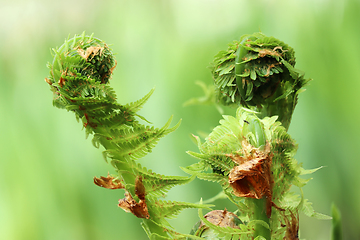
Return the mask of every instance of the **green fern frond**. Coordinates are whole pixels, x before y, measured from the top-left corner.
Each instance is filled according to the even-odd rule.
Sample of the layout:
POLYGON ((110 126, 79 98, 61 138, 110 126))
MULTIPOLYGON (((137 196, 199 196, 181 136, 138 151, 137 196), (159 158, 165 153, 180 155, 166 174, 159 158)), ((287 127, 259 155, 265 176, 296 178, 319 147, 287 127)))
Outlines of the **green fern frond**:
POLYGON ((98 132, 94 134, 93 143, 95 146, 102 145, 112 145, 113 150, 107 150, 107 153, 111 154, 111 158, 115 160, 136 160, 143 157, 152 151, 152 150, 161 138, 170 133, 176 130, 179 126, 181 121, 179 121, 173 128, 168 128, 171 122, 172 118, 171 116, 167 123, 161 128, 156 128, 148 126, 137 124, 131 127, 123 126, 119 128, 115 129, 113 124, 107 131, 98 132))
POLYGON ((333 219, 329 216, 321 213, 315 212, 315 211, 312 206, 312 203, 310 202, 306 199, 304 199, 304 203, 302 209, 301 209, 304 214, 310 217, 313 217, 319 219, 326 220, 333 219))
MULTIPOLYGON (((54 59, 48 66, 51 75, 45 79, 53 93, 53 103, 56 107, 65 109, 74 113, 77 120, 81 120, 86 132, 86 136, 93 134, 92 144, 96 147, 104 146, 103 156, 107 162, 108 158, 118 174, 117 178, 121 183, 121 188, 125 189, 125 198, 119 201, 119 207, 131 212, 136 216, 144 219, 143 225, 149 237, 159 239, 172 237, 169 233, 170 226, 164 218, 175 217, 180 211, 186 208, 207 208, 211 205, 204 205, 180 202, 162 201, 156 199, 165 195, 172 187, 190 182, 195 177, 168 176, 157 174, 143 167, 135 161, 151 152, 160 139, 178 128, 181 121, 171 128, 172 115, 162 128, 142 125, 138 119, 148 121, 137 113, 154 92, 154 88, 142 98, 129 104, 118 104, 115 92, 108 84, 116 64, 116 62, 110 49, 103 41, 84 34, 67 39, 63 45, 52 51, 54 59)), ((171 235, 183 236, 175 231, 171 235)))
MULTIPOLYGON (((265 146, 265 142, 270 143, 271 161, 272 185, 271 194, 272 202, 277 206, 283 209, 287 209, 287 216, 278 209, 273 207, 270 221, 269 223, 274 232, 281 233, 285 233, 279 221, 286 216, 290 219, 290 208, 295 212, 302 211, 310 213, 312 209, 309 204, 304 203, 304 207, 295 209, 294 206, 284 203, 288 202, 287 195, 292 185, 301 187, 305 185, 308 180, 300 178, 301 173, 310 173, 316 170, 305 171, 301 166, 294 158, 297 149, 297 145, 280 123, 276 121, 277 117, 266 117, 262 119, 258 118, 257 113, 243 108, 238 108, 237 112, 235 117, 229 116, 223 116, 219 126, 215 127, 203 144, 197 137, 200 153, 188 152, 188 154, 200 160, 200 161, 182 170, 201 179, 219 182, 222 186, 225 193, 229 199, 239 206, 239 211, 249 214, 249 218, 252 219, 251 213, 245 211, 240 202, 243 198, 234 196, 233 188, 229 183, 230 173, 237 165, 234 160, 235 159, 240 162, 245 161, 246 155, 257 149, 262 150, 265 146), (244 145, 244 141, 251 144, 253 150, 249 151, 249 146, 244 145), (212 169, 213 173, 209 173, 207 169, 212 169)), ((252 209, 253 199, 245 198, 245 203, 248 209, 252 209)), ((314 213, 313 216, 323 216, 314 213)), ((293 203, 299 204, 299 201, 293 203)))
POLYGON ((223 176, 225 175, 214 173, 206 173, 199 171, 193 171, 187 168, 185 168, 181 167, 182 170, 187 173, 193 176, 195 176, 200 179, 208 181, 216 182, 221 183, 225 183, 227 182, 227 178, 223 176))
POLYGON ((218 173, 222 175, 227 175, 230 171, 233 168, 234 164, 231 159, 224 154, 205 154, 188 151, 187 153, 192 156, 202 160, 203 161, 214 171, 212 172, 218 173))

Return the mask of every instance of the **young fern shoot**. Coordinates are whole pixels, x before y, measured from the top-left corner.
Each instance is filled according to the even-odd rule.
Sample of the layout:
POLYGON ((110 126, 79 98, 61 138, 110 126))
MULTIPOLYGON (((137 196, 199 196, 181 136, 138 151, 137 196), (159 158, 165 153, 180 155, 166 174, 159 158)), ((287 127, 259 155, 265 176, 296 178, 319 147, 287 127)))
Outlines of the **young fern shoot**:
POLYGON ((94 178, 94 183, 99 186, 110 189, 125 189, 125 197, 119 200, 118 206, 139 218, 143 218, 143 227, 150 239, 177 239, 184 238, 191 235, 178 233, 172 229, 166 219, 172 218, 185 208, 208 208, 209 205, 196 204, 183 202, 160 200, 172 187, 190 182, 195 177, 167 176, 157 174, 141 166, 136 160, 148 154, 161 138, 177 129, 180 124, 180 120, 175 126, 170 127, 172 116, 161 129, 141 124, 138 120, 146 120, 137 113, 154 91, 154 88, 140 100, 125 105, 117 103, 115 91, 108 84, 116 65, 116 61, 109 47, 103 41, 92 36, 88 36, 84 34, 66 40, 62 46, 53 50, 54 62, 47 64, 51 75, 45 79, 53 93, 53 102, 54 106, 73 112, 78 120, 82 120, 87 136, 93 134, 93 143, 95 147, 104 146, 103 156, 115 168, 115 174, 104 177, 94 178))
MULTIPOLYGON (((216 232, 219 239, 298 239, 299 221, 299 212, 303 212, 310 216, 325 219, 329 218, 324 215, 315 213, 310 202, 303 198, 301 188, 309 181, 299 177, 317 170, 304 170, 294 158, 297 147, 296 143, 287 132, 299 93, 303 91, 302 87, 309 81, 302 72, 294 68, 295 64, 294 50, 286 44, 273 37, 268 37, 261 33, 255 33, 251 35, 244 35, 239 40, 229 44, 228 50, 221 51, 216 55, 212 68, 214 83, 215 104, 238 107, 235 116, 224 116, 219 125, 209 134, 204 143, 197 137, 200 153, 187 152, 201 161, 185 168, 184 171, 201 179, 219 183, 229 200, 237 206, 239 215, 242 222, 237 229, 227 230, 220 228, 201 216, 204 225, 216 232), (292 184, 300 188, 300 195, 291 192, 292 184)), ((203 236, 200 231, 198 236, 203 236)))
POLYGON ((194 99, 187 103, 209 103, 215 101, 219 109, 220 104, 238 107, 235 116, 224 115, 220 123, 203 142, 196 136, 200 153, 187 152, 200 161, 182 169, 191 176, 167 176, 155 173, 139 164, 137 160, 151 152, 161 138, 174 131, 179 127, 180 121, 170 128, 172 117, 160 128, 142 124, 146 119, 137 113, 153 93, 154 88, 142 98, 132 103, 124 104, 117 103, 115 91, 108 85, 116 65, 116 61, 108 45, 101 40, 84 34, 66 40, 63 45, 53 51, 53 62, 48 64, 50 76, 45 79, 53 93, 53 105, 74 113, 77 120, 81 121, 86 132, 86 136, 93 135, 92 143, 96 147, 104 147, 103 156, 114 168, 115 173, 93 178, 94 184, 107 189, 123 189, 125 197, 118 201, 118 206, 124 210, 143 220, 142 226, 150 239, 291 239, 299 239, 299 212, 322 219, 329 219, 324 215, 315 213, 309 201, 304 199, 301 189, 309 180, 299 177, 317 170, 306 170, 293 158, 298 146, 287 132, 296 103, 303 86, 309 81, 302 72, 294 68, 295 64, 294 50, 286 44, 272 37, 267 37, 261 33, 244 36, 230 44, 228 49, 217 54, 212 68, 214 87, 205 88, 207 96, 201 100, 194 99), (237 214, 224 210, 215 210, 203 215, 201 210, 208 209, 213 205, 181 202, 160 200, 172 187, 191 182, 195 177, 220 184, 224 194, 238 209, 237 214), (188 208, 198 208, 200 221, 189 234, 177 233, 166 220, 174 217, 182 210, 188 208), (291 193, 292 184, 300 188, 300 194, 291 193))
POLYGON ((278 119, 286 129, 288 129, 293 111, 297 103, 298 95, 303 89, 310 79, 305 79, 303 72, 295 68, 295 53, 293 49, 283 42, 273 37, 268 37, 261 33, 255 33, 251 35, 243 35, 239 40, 229 44, 228 49, 220 52, 216 55, 212 67, 212 72, 218 101, 224 105, 239 106, 243 106, 259 112, 261 117, 272 116, 278 116, 278 119))

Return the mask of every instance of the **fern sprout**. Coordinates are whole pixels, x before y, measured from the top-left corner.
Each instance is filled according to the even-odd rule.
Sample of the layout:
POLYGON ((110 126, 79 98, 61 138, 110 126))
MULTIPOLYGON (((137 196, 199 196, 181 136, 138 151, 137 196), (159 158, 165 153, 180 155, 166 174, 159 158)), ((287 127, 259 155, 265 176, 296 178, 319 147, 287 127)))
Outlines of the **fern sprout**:
POLYGON ((116 101, 116 95, 109 83, 116 65, 116 61, 109 47, 101 40, 84 34, 66 40, 63 45, 53 51, 54 60, 47 65, 50 70, 50 76, 45 79, 53 93, 53 103, 56 107, 65 109, 76 114, 76 118, 81 120, 88 136, 93 135, 92 143, 96 148, 104 147, 103 155, 106 161, 114 167, 115 173, 107 176, 95 177, 93 182, 98 186, 108 189, 119 189, 125 191, 124 197, 118 201, 118 206, 124 210, 143 220, 142 226, 150 239, 164 239, 185 238, 189 234, 182 234, 172 230, 166 219, 173 218, 185 208, 209 208, 210 205, 189 203, 177 201, 167 201, 161 200, 172 187, 190 182, 195 177, 169 176, 157 174, 135 162, 151 152, 161 138, 174 131, 180 126, 180 120, 175 126, 170 127, 172 116, 161 129, 141 124, 139 120, 148 121, 137 113, 153 93, 153 89, 141 99, 127 104, 121 104, 116 101))
POLYGON ((106 176, 94 177, 93 181, 99 187, 124 192, 124 197, 118 200, 118 207, 143 220, 142 226, 150 239, 297 239, 299 228, 299 213, 302 212, 309 216, 326 219, 328 217, 314 212, 309 201, 303 197, 301 189, 308 181, 299 176, 311 173, 318 169, 304 170, 294 158, 297 145, 287 132, 298 95, 308 80, 304 79, 304 74, 294 68, 295 64, 294 50, 284 43, 272 37, 267 37, 260 33, 245 35, 238 41, 231 43, 226 51, 222 51, 216 56, 212 70, 215 86, 207 88, 203 86, 207 93, 205 100, 191 102, 210 103, 216 98, 219 104, 238 106, 235 116, 224 115, 220 122, 203 142, 196 136, 200 153, 187 152, 200 161, 182 169, 192 176, 168 176, 156 173, 136 162, 151 152, 161 138, 174 131, 179 127, 181 121, 171 128, 172 117, 160 128, 142 123, 151 124, 137 113, 143 106, 153 93, 153 88, 142 98, 134 102, 123 104, 117 102, 115 91, 110 86, 110 80, 117 63, 108 45, 101 40, 84 34, 65 39, 64 44, 52 51, 54 59, 48 66, 51 74, 45 79, 53 93, 53 105, 75 114, 76 119, 81 121, 87 136, 92 136, 92 143, 97 148, 103 147, 103 158, 113 166, 114 173, 106 176), (203 215, 202 209, 211 209, 212 205, 201 203, 191 203, 161 199, 175 186, 188 183, 197 178, 218 183, 222 188, 222 195, 232 202, 237 208, 237 213, 232 213, 227 210, 215 210, 203 215), (175 217, 185 208, 198 208, 200 221, 190 234, 179 233, 173 229, 167 220, 175 217), (300 194, 291 193, 291 186, 300 187, 300 194))
POLYGON ((262 116, 279 116, 279 120, 287 128, 289 124, 292 113, 297 102, 297 97, 303 86, 310 80, 304 79, 304 74, 300 71, 294 68, 295 64, 295 53, 293 49, 283 42, 273 37, 268 37, 261 33, 253 33, 255 34, 242 36, 239 41, 235 41, 229 44, 228 49, 219 52, 215 57, 212 68, 212 72, 217 95, 217 101, 224 105, 243 106, 262 112, 262 116))

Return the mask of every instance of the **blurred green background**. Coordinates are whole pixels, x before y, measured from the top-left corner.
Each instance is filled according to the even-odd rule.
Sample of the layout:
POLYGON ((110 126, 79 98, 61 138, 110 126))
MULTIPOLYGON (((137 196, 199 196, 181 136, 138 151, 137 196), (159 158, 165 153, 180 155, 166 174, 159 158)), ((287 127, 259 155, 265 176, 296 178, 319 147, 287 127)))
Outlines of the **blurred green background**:
MULTIPOLYGON (((329 214, 332 201, 338 205, 343 216, 344 239, 360 239, 360 163, 359 159, 360 127, 360 2, 348 0, 266 0, 155 0, 83 1, 65 0, 59 1, 31 0, 6 1, 0 0, 0 214, 0 239, 10 240, 31 239, 85 239, 147 239, 136 218, 117 207, 117 200, 123 197, 123 192, 101 189, 93 184, 92 177, 112 173, 112 167, 103 161, 100 149, 95 149, 72 114, 52 107, 52 94, 44 80, 49 74, 45 64, 52 59, 49 49, 61 45, 66 37, 86 31, 109 43, 117 54, 118 65, 111 82, 121 103, 136 101, 156 85, 156 91, 140 113, 160 128, 173 113, 174 122, 183 119, 180 128, 161 141, 151 154, 140 162, 159 173, 170 175, 187 175, 179 169, 196 161, 184 152, 197 149, 188 136, 199 131, 209 132, 218 122, 221 116, 213 106, 181 106, 185 101, 202 93, 194 81, 201 80, 209 84, 212 80, 207 67, 217 52, 227 48, 227 43, 239 38, 243 34, 261 31, 267 35, 276 37, 296 49, 297 67, 306 72, 306 76, 314 79, 301 96, 289 131, 300 145, 296 157, 307 168, 326 167, 312 175, 313 179, 303 190, 318 212, 329 214)), ((196 180, 190 184, 172 189, 168 195, 168 199, 194 202, 211 197, 221 188, 208 182, 196 180)), ((301 216, 301 239, 330 239, 331 221, 318 220, 301 216)), ((196 210, 186 210, 171 222, 177 230, 186 234, 198 219, 196 210)), ((217 202, 220 208, 232 208, 226 200, 217 202)))

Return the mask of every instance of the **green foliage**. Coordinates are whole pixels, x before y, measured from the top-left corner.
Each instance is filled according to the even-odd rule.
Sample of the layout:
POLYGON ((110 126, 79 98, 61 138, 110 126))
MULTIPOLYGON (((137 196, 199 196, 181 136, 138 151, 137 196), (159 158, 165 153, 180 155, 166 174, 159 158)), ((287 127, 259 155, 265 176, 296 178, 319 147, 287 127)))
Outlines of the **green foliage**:
POLYGON ((215 88, 214 84, 212 84, 208 86, 203 82, 199 81, 197 81, 196 84, 201 87, 205 95, 201 97, 195 98, 195 97, 190 99, 183 104, 183 106, 198 105, 215 105, 216 109, 218 110, 220 114, 223 114, 224 112, 220 105, 216 102, 215 88))
MULTIPOLYGON (((270 156, 271 160, 272 186, 271 191, 272 203, 277 207, 272 207, 271 216, 269 223, 273 235, 273 239, 282 239, 289 227, 285 224, 281 224, 286 219, 291 219, 292 214, 298 214, 299 210, 307 215, 313 217, 328 219, 327 216, 317 213, 313 209, 310 202, 304 200, 294 193, 290 192, 291 186, 294 185, 302 187, 308 182, 301 178, 300 175, 311 173, 317 170, 303 170, 294 158, 297 146, 280 122, 276 121, 277 117, 267 117, 262 119, 258 118, 257 113, 244 108, 238 108, 237 112, 235 117, 229 116, 224 116, 219 125, 208 135, 203 144, 197 136, 200 153, 190 152, 187 153, 201 161, 183 169, 186 172, 202 179, 220 183, 229 199, 237 205, 241 214, 252 221, 259 219, 254 217, 253 212, 248 210, 254 208, 253 203, 260 200, 235 196, 235 189, 230 183, 230 174, 238 164, 234 160, 234 156, 244 157, 257 149, 265 149, 265 142, 270 143, 271 152, 270 156), (251 148, 243 142, 251 143, 251 148)), ((243 232, 248 233, 247 226, 243 232)), ((241 233, 238 229, 234 234, 241 233)), ((248 240, 254 235, 250 234, 248 240)), ((246 171, 246 166, 241 170, 246 171)))
POLYGON ((155 90, 153 89, 138 101, 124 105, 117 103, 115 91, 108 85, 111 74, 116 65, 112 52, 104 42, 91 36, 86 36, 84 32, 82 35, 67 39, 63 45, 57 49, 53 49, 54 57, 53 62, 48 64, 50 75, 46 80, 54 94, 53 105, 75 113, 77 119, 82 121, 87 135, 93 134, 92 144, 97 147, 103 146, 105 149, 103 153, 105 160, 109 161, 119 175, 115 178, 121 181, 121 186, 126 192, 126 197, 119 201, 119 206, 139 217, 144 218, 143 226, 151 239, 155 236, 166 239, 182 235, 173 231, 169 231, 170 226, 165 219, 174 217, 182 210, 186 208, 207 208, 211 205, 196 204, 172 201, 164 201, 157 199, 164 196, 172 187, 190 182, 195 177, 167 176, 157 174, 135 162, 151 152, 159 140, 166 135, 176 130, 180 124, 180 120, 175 126, 170 128, 172 116, 162 128, 157 128, 141 124, 139 120, 148 121, 137 113, 155 90))
MULTIPOLYGON (((298 239, 299 223, 299 212, 303 212, 307 215, 321 219, 329 219, 329 217, 315 212, 307 199, 290 192, 291 186, 295 185, 301 189, 310 179, 301 179, 300 175, 308 174, 317 170, 304 170, 293 157, 298 147, 287 132, 299 93, 303 91, 302 87, 309 81, 300 70, 295 69, 295 57, 294 50, 286 44, 273 37, 268 37, 261 33, 255 33, 251 35, 243 35, 239 40, 229 44, 228 49, 217 54, 212 67, 212 71, 215 87, 214 91, 215 95, 214 103, 233 106, 240 106, 237 110, 235 117, 225 115, 218 126, 206 137, 205 142, 201 143, 200 138, 196 137, 200 153, 187 152, 192 156, 201 160, 183 170, 201 179, 219 183, 231 202, 235 204, 243 218, 257 222, 249 239, 298 239)), ((206 86, 202 86, 206 97, 191 100, 190 102, 204 104, 211 100, 209 90, 206 86)), ((226 237, 231 239, 231 234, 226 237)), ((219 235, 222 230, 218 229, 219 235)))
POLYGON ((204 99, 193 99, 186 104, 202 103, 207 104, 217 101, 221 104, 239 106, 234 117, 229 115, 224 115, 219 126, 215 127, 203 143, 196 137, 200 153, 187 152, 200 161, 182 169, 192 177, 166 176, 154 173, 135 161, 151 152, 161 138, 177 129, 181 122, 170 128, 172 116, 161 129, 141 124, 139 120, 150 123, 137 113, 153 93, 154 89, 139 100, 125 105, 117 103, 115 91, 109 86, 109 80, 117 63, 105 42, 84 34, 67 40, 60 48, 53 50, 54 58, 52 64, 48 64, 50 75, 46 80, 54 94, 53 106, 74 112, 77 120, 81 120, 87 135, 93 134, 92 144, 96 147, 104 147, 103 156, 115 169, 117 176, 102 177, 99 181, 108 181, 103 184, 95 182, 99 186, 125 189, 125 198, 119 200, 119 207, 143 219, 142 226, 150 239, 199 239, 199 235, 207 239, 298 239, 299 211, 309 216, 324 219, 329 217, 315 212, 308 200, 291 192, 291 186, 303 187, 310 179, 300 179, 300 175, 310 174, 318 169, 304 170, 293 157, 298 147, 287 132, 299 92, 308 80, 304 79, 304 74, 294 68, 295 60, 293 49, 277 39, 258 33, 243 36, 239 41, 229 45, 229 50, 220 52, 216 57, 212 71, 215 83, 215 88, 200 84, 206 95, 204 99), (231 226, 220 226, 202 215, 202 208, 209 209, 212 205, 160 200, 172 187, 191 182, 195 177, 220 184, 226 197, 237 206, 240 221, 231 226), (166 219, 174 218, 185 208, 198 208, 202 225, 207 231, 196 231, 196 236, 189 234, 181 234, 172 229, 166 219))

